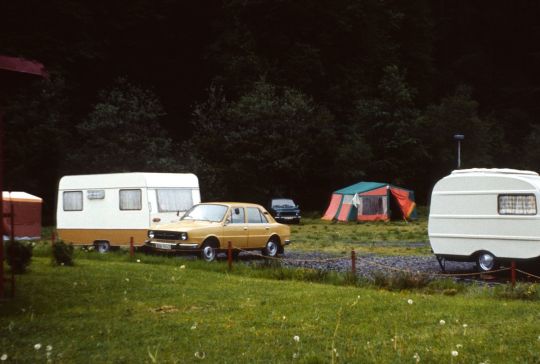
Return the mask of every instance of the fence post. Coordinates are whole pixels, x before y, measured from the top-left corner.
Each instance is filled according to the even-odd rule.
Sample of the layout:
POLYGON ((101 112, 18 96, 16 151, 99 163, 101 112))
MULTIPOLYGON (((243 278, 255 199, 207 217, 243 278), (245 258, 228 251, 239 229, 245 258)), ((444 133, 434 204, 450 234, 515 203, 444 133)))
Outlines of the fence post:
POLYGON ((354 248, 351 251, 351 270, 353 277, 356 277, 356 254, 354 248))
POLYGON ((233 261, 232 244, 230 240, 228 243, 228 268, 230 272, 232 269, 232 259, 233 261))
POLYGON ((515 286, 516 280, 516 264, 514 260, 512 260, 511 265, 511 280, 512 288, 516 287, 515 286))
POLYGON ((130 258, 133 258, 134 256, 134 239, 132 236, 130 239, 130 258))

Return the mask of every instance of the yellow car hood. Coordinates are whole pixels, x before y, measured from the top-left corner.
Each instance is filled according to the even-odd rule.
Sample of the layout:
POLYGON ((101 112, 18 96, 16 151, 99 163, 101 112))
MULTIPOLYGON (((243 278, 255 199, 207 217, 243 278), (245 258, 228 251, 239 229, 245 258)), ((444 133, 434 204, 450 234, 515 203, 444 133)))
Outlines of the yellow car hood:
POLYGON ((181 232, 189 232, 190 230, 202 228, 219 226, 221 222, 213 222, 201 220, 182 220, 177 222, 164 224, 160 224, 153 227, 153 231, 154 230, 176 231, 181 232))

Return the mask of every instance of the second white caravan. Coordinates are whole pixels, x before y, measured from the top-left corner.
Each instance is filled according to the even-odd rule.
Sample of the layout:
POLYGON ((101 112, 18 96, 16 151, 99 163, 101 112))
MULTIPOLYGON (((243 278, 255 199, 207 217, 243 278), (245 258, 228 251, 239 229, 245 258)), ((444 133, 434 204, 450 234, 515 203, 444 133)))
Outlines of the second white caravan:
POLYGON ((154 225, 176 221, 190 208, 201 201, 198 179, 194 174, 166 173, 116 173, 112 174, 77 175, 62 177, 59 183, 57 210, 57 229, 59 238, 66 242, 83 245, 93 245, 100 251, 106 251, 112 246, 129 245, 132 236, 136 245, 141 245, 147 238, 147 230, 154 225))
POLYGON ((507 169, 469 169, 467 170, 456 170, 436 183, 432 193, 429 217, 428 233, 433 252, 439 260, 455 260, 476 261, 480 271, 488 271, 494 269, 502 260, 529 259, 540 257, 540 217, 538 209, 538 202, 540 198, 540 176, 536 172, 507 169))

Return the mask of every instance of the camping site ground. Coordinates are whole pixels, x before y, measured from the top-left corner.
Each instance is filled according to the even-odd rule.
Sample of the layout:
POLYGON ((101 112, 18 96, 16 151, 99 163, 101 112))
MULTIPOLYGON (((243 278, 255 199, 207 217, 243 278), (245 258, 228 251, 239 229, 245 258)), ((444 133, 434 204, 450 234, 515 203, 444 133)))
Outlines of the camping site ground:
MULTIPOLYGON (((518 363, 540 361, 539 298, 536 284, 520 283, 512 290, 506 285, 461 284, 450 280, 434 281, 414 289, 382 288, 372 282, 352 280, 345 274, 315 272, 307 269, 288 269, 272 264, 248 265, 236 262, 231 272, 224 260, 209 264, 191 258, 152 256, 137 253, 132 259, 124 250, 103 255, 76 249, 74 267, 51 265, 49 241, 36 244, 33 261, 26 274, 17 275, 16 298, 0 301, 0 360, 7 362, 126 362, 156 363, 211 362, 227 363, 278 362, 317 363, 338 362, 373 363, 377 362, 518 363)), ((294 250, 349 252, 351 247, 371 249, 374 254, 430 254, 425 248, 399 248, 398 242, 425 241, 425 219, 408 224, 401 222, 374 224, 331 224, 309 219, 301 225, 293 226, 294 250)))

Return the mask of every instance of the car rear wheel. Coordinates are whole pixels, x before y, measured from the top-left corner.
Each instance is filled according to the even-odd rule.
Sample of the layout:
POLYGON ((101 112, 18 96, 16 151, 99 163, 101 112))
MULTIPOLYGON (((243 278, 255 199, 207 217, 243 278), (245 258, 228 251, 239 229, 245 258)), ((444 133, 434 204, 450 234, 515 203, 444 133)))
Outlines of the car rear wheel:
POLYGON ((276 257, 279 251, 279 244, 276 239, 277 238, 270 238, 262 252, 264 254, 263 255, 271 257, 276 257))
POLYGON ((109 242, 105 241, 96 241, 94 244, 96 251, 98 251, 100 253, 106 253, 110 250, 110 246, 109 242))
POLYGON ((497 267, 497 263, 496 259, 493 254, 492 254, 488 252, 482 252, 478 254, 477 259, 477 266, 479 271, 482 272, 487 272, 492 270, 496 268, 497 267))
POLYGON ((216 258, 217 253, 216 248, 216 244, 212 242, 205 242, 202 247, 201 252, 201 258, 208 262, 213 262, 216 258))

